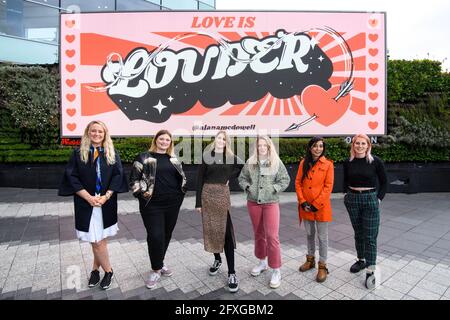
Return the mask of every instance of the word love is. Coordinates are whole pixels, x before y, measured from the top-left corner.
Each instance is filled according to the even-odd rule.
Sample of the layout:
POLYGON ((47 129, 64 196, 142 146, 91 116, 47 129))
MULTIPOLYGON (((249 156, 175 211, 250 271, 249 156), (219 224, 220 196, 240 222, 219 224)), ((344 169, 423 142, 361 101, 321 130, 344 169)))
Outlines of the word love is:
POLYGON ((195 16, 193 20, 191 28, 212 28, 210 27, 219 28, 232 28, 236 27, 239 28, 253 28, 255 24, 256 17, 241 17, 227 16, 229 17, 224 16, 218 17, 220 16, 213 16, 199 17, 195 16))

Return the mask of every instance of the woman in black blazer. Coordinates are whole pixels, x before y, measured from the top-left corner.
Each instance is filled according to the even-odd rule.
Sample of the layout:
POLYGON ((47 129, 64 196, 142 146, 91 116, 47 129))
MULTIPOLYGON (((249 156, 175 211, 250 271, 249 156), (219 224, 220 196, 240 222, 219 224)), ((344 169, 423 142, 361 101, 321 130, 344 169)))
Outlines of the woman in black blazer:
POLYGON ((113 271, 110 264, 106 238, 116 235, 118 230, 117 221, 117 193, 128 191, 127 183, 124 175, 120 158, 114 147, 106 125, 99 121, 91 121, 86 128, 79 149, 75 149, 65 169, 64 175, 57 195, 64 196, 74 195, 75 217, 75 224, 77 236, 81 240, 91 242, 94 256, 93 266, 88 285, 92 287, 96 286, 100 281, 99 267, 101 266, 105 273, 100 285, 104 290, 110 287, 113 276, 113 271))

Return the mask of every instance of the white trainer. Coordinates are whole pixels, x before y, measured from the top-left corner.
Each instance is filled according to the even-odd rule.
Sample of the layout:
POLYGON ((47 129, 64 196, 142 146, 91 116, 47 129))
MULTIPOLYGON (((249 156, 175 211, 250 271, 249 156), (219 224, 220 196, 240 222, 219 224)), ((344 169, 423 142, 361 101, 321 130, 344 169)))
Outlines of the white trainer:
POLYGON ((279 269, 274 269, 272 272, 272 274, 269 286, 274 289, 279 287, 281 283, 281 273, 279 269))
POLYGON ((260 261, 259 265, 255 266, 251 271, 251 275, 256 277, 257 276, 258 276, 263 272, 267 270, 268 270, 268 266, 266 260, 260 260, 260 261))

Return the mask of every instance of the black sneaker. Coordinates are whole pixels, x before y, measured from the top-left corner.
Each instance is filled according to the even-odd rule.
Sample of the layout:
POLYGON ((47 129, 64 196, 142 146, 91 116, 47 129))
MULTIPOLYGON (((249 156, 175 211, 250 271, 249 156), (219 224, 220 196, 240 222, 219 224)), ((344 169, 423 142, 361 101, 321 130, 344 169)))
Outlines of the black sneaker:
POLYGON ((217 274, 219 269, 222 264, 222 262, 218 260, 215 260, 212 266, 211 268, 210 266, 209 273, 212 277, 213 276, 217 274))
POLYGON ((90 276, 88 283, 88 287, 92 288, 98 285, 100 281, 100 274, 99 270, 92 270, 90 276))
POLYGON ((366 273, 366 276, 365 285, 367 289, 371 289, 375 288, 376 284, 376 280, 375 275, 374 273, 366 273))
POLYGON ((350 272, 353 273, 357 273, 366 268, 366 264, 364 260, 359 260, 353 264, 350 269, 350 272))
POLYGON ((238 280, 236 276, 236 274, 230 274, 228 277, 228 288, 231 293, 234 293, 238 291, 239 289, 239 285, 238 280))
POLYGON ((101 289, 105 290, 109 288, 111 286, 112 280, 114 276, 113 271, 109 272, 105 272, 105 274, 100 284, 101 289))

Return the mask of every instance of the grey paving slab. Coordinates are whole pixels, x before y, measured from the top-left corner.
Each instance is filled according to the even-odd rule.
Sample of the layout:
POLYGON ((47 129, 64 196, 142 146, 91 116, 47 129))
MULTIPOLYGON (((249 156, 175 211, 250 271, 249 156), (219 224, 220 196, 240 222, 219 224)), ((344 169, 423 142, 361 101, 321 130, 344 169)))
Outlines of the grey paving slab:
POLYGON ((348 270, 355 257, 353 229, 339 195, 332 195, 333 219, 329 231, 329 267, 330 273, 326 282, 322 284, 315 283, 316 270, 302 274, 296 270, 303 261, 306 250, 306 238, 304 228, 298 226, 295 194, 282 194, 281 203, 280 235, 283 261, 281 287, 275 290, 268 288, 269 275, 256 278, 251 277, 248 272, 257 260, 253 255, 253 237, 251 224, 242 194, 232 194, 232 215, 238 243, 235 260, 242 289, 236 294, 231 294, 225 289, 226 275, 221 273, 217 279, 210 279, 205 270, 212 260, 211 255, 203 251, 201 217, 193 211, 193 194, 187 196, 167 254, 166 260, 178 274, 171 279, 163 279, 156 290, 146 290, 143 282, 150 268, 146 244, 146 236, 136 201, 128 195, 119 198, 119 234, 109 241, 110 257, 117 273, 113 286, 104 293, 97 288, 88 289, 85 284, 92 262, 92 253, 88 244, 82 244, 75 238, 72 202, 54 196, 54 190, 38 193, 39 201, 1 203, 13 199, 4 197, 9 191, 0 189, 0 253, 2 257, 0 264, 0 299, 112 299, 213 299, 232 300, 245 298, 258 300, 277 299, 429 299, 447 298, 450 285, 450 253, 448 249, 450 241, 450 219, 446 216, 450 205, 448 194, 387 195, 382 206, 382 222, 379 239, 379 260, 382 283, 375 291, 367 291, 362 284, 363 274, 353 275, 348 270), (80 266, 83 285, 79 290, 66 290, 67 270, 71 266, 80 266), (434 209, 430 211, 423 210, 432 204, 434 209), (26 278, 29 273, 33 274, 31 280, 26 278))

